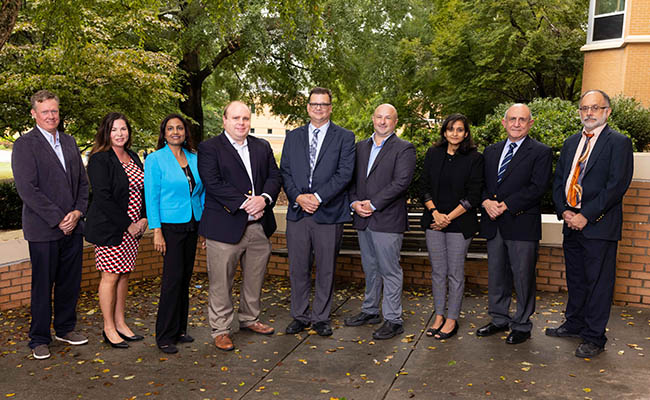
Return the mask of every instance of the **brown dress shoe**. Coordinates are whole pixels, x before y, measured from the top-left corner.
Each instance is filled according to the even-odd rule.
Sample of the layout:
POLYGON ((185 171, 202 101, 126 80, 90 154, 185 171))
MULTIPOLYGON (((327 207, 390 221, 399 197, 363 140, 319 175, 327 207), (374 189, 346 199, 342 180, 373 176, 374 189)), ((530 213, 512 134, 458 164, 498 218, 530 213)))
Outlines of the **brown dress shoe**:
POLYGON ((229 335, 230 334, 222 334, 217 336, 214 340, 215 346, 219 349, 223 351, 230 351, 234 349, 234 345, 229 335))
POLYGON ((250 325, 246 326, 242 326, 241 325, 240 330, 248 330, 253 332, 256 333, 264 335, 272 335, 274 332, 274 328, 258 321, 256 321, 256 322, 250 325))

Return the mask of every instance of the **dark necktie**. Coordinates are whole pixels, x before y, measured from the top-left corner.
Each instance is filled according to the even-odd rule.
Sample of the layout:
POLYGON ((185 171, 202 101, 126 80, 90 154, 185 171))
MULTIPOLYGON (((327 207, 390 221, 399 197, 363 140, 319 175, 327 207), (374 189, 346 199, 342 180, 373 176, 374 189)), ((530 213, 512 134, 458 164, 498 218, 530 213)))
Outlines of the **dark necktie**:
POLYGON ((514 149, 517 147, 517 143, 510 143, 508 151, 501 163, 501 165, 498 171, 497 179, 497 183, 501 182, 505 173, 507 169, 507 167, 513 157, 514 153, 514 149))
POLYGON ((311 188, 313 173, 316 161, 317 150, 319 129, 314 129, 313 134, 312 140, 311 140, 309 148, 310 164, 309 184, 311 188))

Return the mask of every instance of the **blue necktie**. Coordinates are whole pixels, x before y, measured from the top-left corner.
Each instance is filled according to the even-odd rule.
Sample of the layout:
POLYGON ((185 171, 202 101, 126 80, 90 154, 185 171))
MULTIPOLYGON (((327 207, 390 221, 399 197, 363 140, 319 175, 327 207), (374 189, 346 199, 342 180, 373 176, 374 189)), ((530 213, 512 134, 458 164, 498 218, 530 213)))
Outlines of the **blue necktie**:
POLYGON ((508 151, 502 162, 500 167, 498 171, 497 179, 497 183, 501 182, 505 173, 507 169, 507 167, 513 157, 514 153, 514 149, 517 147, 517 143, 510 143, 508 151))
POLYGON ((317 149, 319 129, 314 129, 312 139, 310 143, 309 149, 310 163, 310 167, 309 184, 311 188, 311 186, 314 168, 316 161, 317 149))

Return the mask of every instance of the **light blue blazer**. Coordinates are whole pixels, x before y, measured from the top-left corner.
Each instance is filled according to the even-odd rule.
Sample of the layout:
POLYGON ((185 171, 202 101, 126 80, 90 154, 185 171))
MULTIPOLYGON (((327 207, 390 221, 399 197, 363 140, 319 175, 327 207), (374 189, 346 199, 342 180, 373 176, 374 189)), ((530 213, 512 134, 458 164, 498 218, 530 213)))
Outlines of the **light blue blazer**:
POLYGON ((149 228, 153 229, 161 227, 161 223, 182 223, 189 222, 193 214, 196 221, 200 220, 203 212, 205 193, 205 189, 201 181, 198 171, 196 154, 183 149, 196 184, 190 196, 187 178, 172 152, 167 145, 161 149, 147 156, 145 162, 145 175, 144 182, 146 209, 149 228))

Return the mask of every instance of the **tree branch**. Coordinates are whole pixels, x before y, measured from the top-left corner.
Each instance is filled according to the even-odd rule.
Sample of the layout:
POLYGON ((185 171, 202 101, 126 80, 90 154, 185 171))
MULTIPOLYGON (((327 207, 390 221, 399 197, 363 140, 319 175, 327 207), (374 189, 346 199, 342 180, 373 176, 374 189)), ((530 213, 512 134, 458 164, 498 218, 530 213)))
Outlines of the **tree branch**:
POLYGON ((225 59, 238 51, 243 47, 242 42, 240 38, 236 38, 229 40, 226 44, 210 63, 203 68, 197 75, 197 76, 201 81, 207 78, 221 62, 225 59))

